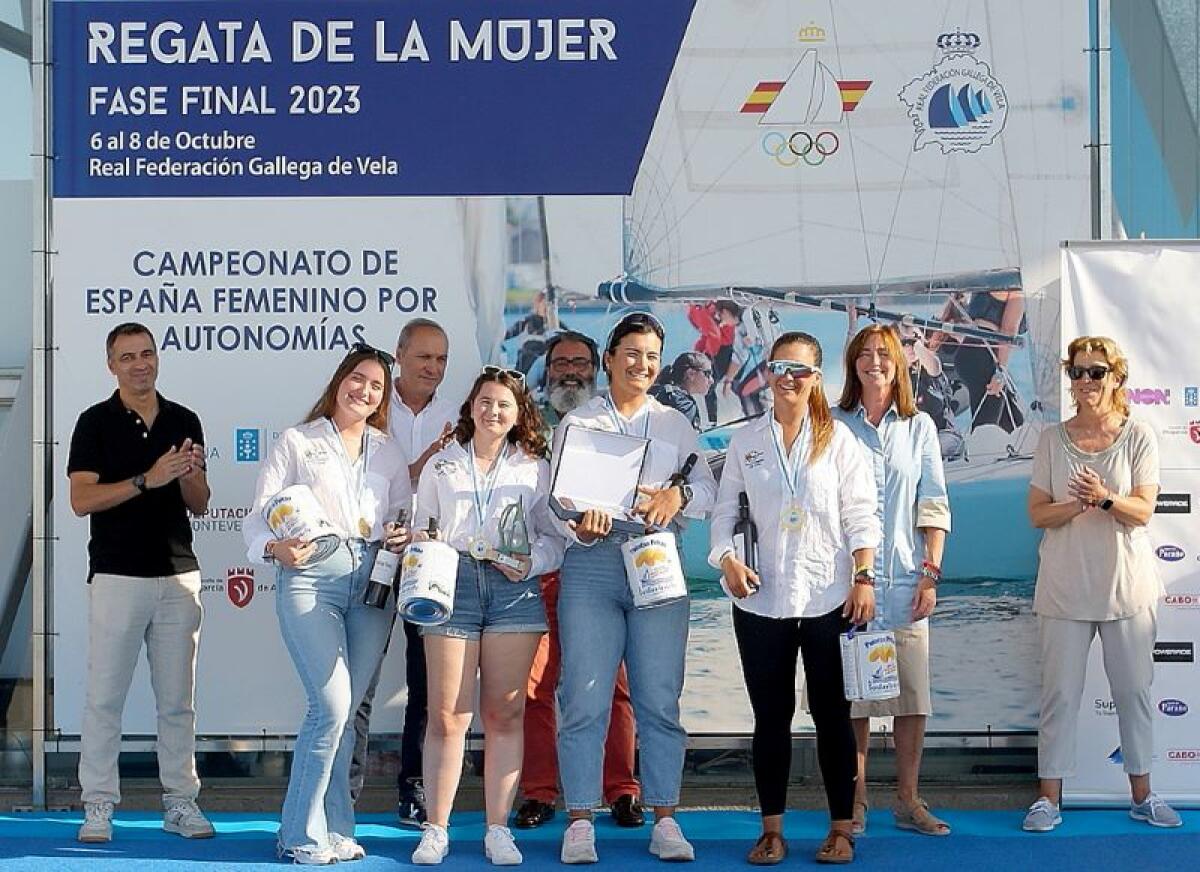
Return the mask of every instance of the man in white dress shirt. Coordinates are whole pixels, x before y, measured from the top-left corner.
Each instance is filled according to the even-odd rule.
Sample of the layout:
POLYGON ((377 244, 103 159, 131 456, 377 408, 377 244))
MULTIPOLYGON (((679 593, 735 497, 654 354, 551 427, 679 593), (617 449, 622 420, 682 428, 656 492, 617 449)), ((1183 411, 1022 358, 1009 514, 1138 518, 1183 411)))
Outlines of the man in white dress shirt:
MULTIPOLYGON (((397 340, 396 359, 399 371, 393 381, 393 393, 389 414, 389 431, 409 459, 409 470, 414 490, 425 463, 448 443, 459 415, 460 404, 437 393, 446 373, 449 345, 447 334, 437 322, 424 318, 413 318, 403 327, 397 340)), ((426 819, 422 774, 422 748, 427 717, 426 663, 423 642, 417 626, 403 621, 406 643, 406 673, 408 694, 402 738, 401 763, 398 778, 398 815, 402 824, 419 827, 426 819)), ((356 743, 351 772, 352 794, 356 800, 363 784, 370 713, 378 677, 377 673, 355 717, 356 743)))

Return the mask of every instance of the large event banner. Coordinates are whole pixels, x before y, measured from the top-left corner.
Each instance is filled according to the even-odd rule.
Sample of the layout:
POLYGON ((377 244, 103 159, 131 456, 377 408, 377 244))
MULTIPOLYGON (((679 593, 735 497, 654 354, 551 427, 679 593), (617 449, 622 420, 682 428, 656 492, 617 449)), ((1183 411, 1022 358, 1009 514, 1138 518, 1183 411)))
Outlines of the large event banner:
MULTIPOLYGON (((87 639, 86 524, 69 513, 65 453, 77 414, 113 390, 103 357, 103 335, 120 320, 144 321, 159 340, 162 393, 197 410, 205 426, 213 509, 193 522, 205 584, 197 708, 203 734, 290 734, 298 724, 303 697, 275 625, 273 572, 247 562, 241 533, 259 463, 279 433, 304 415, 347 346, 360 338, 389 349, 407 318, 430 317, 447 327, 452 350, 444 394, 461 398, 482 361, 519 366, 542 399, 549 395, 543 350, 554 331, 570 327, 601 341, 629 308, 651 308, 667 326, 663 373, 654 394, 692 419, 718 475, 732 431, 770 408, 764 354, 779 333, 802 328, 822 341, 827 392, 840 393, 846 335, 872 319, 901 326, 921 406, 937 423, 955 520, 932 637, 937 730, 1029 730, 1037 718, 1030 601, 1037 543, 1023 512, 1032 453, 1046 410, 1058 408, 1058 241, 1088 231, 1086 9, 1023 0, 907 3, 902 16, 885 0, 843 4, 821 0, 460 0, 297 0, 293 2, 54 0, 54 368, 55 496, 54 605, 55 726, 69 736, 80 731, 87 639)), ((751 726, 727 603, 706 561, 708 525, 694 523, 684 537, 693 612, 683 720, 691 732, 747 732, 751 726)), ((402 644, 388 653, 373 729, 397 732, 405 703, 402 644)), ((125 720, 127 733, 154 732, 150 683, 138 673, 125 720)))
MULTIPOLYGON (((1192 290, 1200 264, 1200 242, 1123 240, 1108 242, 1071 242, 1062 248, 1063 297, 1062 322, 1064 344, 1077 335, 1107 335, 1115 339, 1129 359, 1128 397, 1135 415, 1151 424, 1158 435, 1161 458, 1161 488, 1155 514, 1147 529, 1163 588, 1157 611, 1157 639, 1154 649, 1155 672, 1153 685, 1155 748, 1152 776, 1155 791, 1170 801, 1200 803, 1200 738, 1195 721, 1200 714, 1200 675, 1196 663, 1196 647, 1200 639, 1200 542, 1192 504, 1200 498, 1200 373, 1192 348, 1200 327, 1200 312, 1192 301, 1192 290)), ((1078 728, 1078 775, 1066 783, 1065 797, 1072 802, 1122 804, 1129 801, 1115 707, 1103 668, 1101 647, 1097 639, 1092 646, 1078 728)))

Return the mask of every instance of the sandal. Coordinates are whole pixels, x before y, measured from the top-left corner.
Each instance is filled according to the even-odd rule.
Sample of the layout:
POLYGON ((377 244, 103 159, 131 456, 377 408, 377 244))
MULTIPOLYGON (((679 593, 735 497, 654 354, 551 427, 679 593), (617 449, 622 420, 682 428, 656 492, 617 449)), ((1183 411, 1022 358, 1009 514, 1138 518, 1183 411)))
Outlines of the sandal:
POLYGON ((847 864, 853 861, 855 840, 851 835, 840 829, 831 829, 815 856, 816 862, 826 864, 847 864))
POLYGON ((774 865, 779 863, 787 856, 788 847, 780 832, 764 832, 747 855, 747 862, 753 865, 774 865))
POLYGON ((866 827, 866 819, 869 806, 869 802, 855 800, 853 804, 852 827, 851 831, 852 835, 857 836, 864 834, 866 827))
POLYGON ((951 828, 946 822, 936 817, 929 812, 927 803, 919 797, 914 804, 905 806, 898 803, 893 809, 896 826, 901 829, 910 830, 926 835, 939 836, 945 836, 950 834, 951 828))

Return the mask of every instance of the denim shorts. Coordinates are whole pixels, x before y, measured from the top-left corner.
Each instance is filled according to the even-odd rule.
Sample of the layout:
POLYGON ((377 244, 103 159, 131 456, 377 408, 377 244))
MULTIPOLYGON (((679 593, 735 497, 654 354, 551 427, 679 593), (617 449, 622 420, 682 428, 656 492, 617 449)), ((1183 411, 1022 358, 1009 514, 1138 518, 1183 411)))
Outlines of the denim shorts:
POLYGON ((478 561, 460 554, 452 616, 443 624, 423 627, 422 632, 427 635, 440 635, 476 641, 485 633, 546 633, 548 628, 539 579, 535 577, 519 582, 511 582, 491 564, 478 561))

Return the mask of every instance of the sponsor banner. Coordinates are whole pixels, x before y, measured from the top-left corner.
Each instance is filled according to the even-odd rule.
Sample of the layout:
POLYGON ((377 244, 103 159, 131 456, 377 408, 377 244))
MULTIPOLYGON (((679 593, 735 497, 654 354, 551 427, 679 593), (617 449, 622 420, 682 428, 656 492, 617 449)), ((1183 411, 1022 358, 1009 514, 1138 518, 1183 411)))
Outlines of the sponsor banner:
MULTIPOLYGON (((303 714, 302 694, 275 624, 275 571, 249 561, 241 538, 258 471, 281 432, 304 417, 334 366, 356 340, 390 349, 409 318, 431 317, 448 331, 451 358, 441 395, 459 401, 483 362, 519 367, 541 401, 551 394, 543 353, 553 330, 568 327, 601 342, 628 307, 651 308, 667 327, 658 397, 694 422, 709 464, 720 469, 732 432, 770 405, 763 357, 779 333, 800 328, 821 338, 827 391, 839 393, 847 326, 862 327, 867 313, 905 330, 919 406, 935 418, 954 518, 939 595, 946 620, 931 624, 936 730, 1033 729, 1037 719, 1036 624, 1027 605, 1035 578, 1037 534, 1024 520, 1032 453, 1056 394, 1057 319, 1058 241, 1088 231, 1086 8, 1074 7, 1047 23, 1040 2, 966 4, 948 19, 944 2, 916 0, 899 17, 885 0, 839 5, 836 20, 825 2, 747 4, 744 0, 536 0, 384 3, 355 0, 120 2, 55 0, 54 239, 54 468, 62 470, 75 416, 113 390, 103 359, 103 335, 119 321, 143 321, 159 339, 161 393, 198 411, 205 427, 213 505, 194 525, 206 611, 198 664, 198 729, 209 734, 291 733, 303 714), (996 661, 1015 667, 994 678, 996 661)), ((681 544, 692 604, 683 722, 691 732, 746 733, 753 728, 724 595, 708 561, 708 525, 690 524, 681 544)), ((76 735, 81 723, 87 627, 82 578, 88 525, 69 513, 65 476, 56 476, 54 542, 55 728, 76 735)), ((399 732, 405 699, 403 645, 393 641, 376 700, 372 729, 399 732)), ((154 708, 143 668, 132 685, 124 728, 133 734, 154 732, 154 708)), ((1185 536, 1163 543, 1197 551, 1185 536)))
MULTIPOLYGON (((1157 640, 1153 650, 1155 755, 1153 775, 1156 793, 1183 803, 1200 798, 1200 770, 1194 765, 1196 685, 1195 640, 1200 637, 1200 534, 1192 517, 1194 495, 1200 491, 1200 355, 1191 352, 1200 318, 1184 288, 1200 266, 1200 244, 1123 242, 1069 244, 1063 248, 1063 341, 1082 334, 1112 336, 1129 359, 1130 385, 1126 392, 1134 416, 1151 424, 1157 435, 1160 453, 1160 491, 1148 529, 1133 534, 1147 543, 1151 565, 1164 586, 1157 610, 1157 640), (1161 355, 1162 348, 1172 348, 1169 358, 1161 355)), ((1094 765, 1106 757, 1112 763, 1113 737, 1096 727, 1117 722, 1102 662, 1101 645, 1097 638, 1090 654, 1084 693, 1097 704, 1093 716, 1079 718, 1077 775, 1065 783, 1066 800, 1128 802, 1128 782, 1120 765, 1094 765)))
POLYGON ((1156 663, 1194 663, 1194 642, 1172 642, 1156 641, 1153 653, 1153 658, 1156 663))

